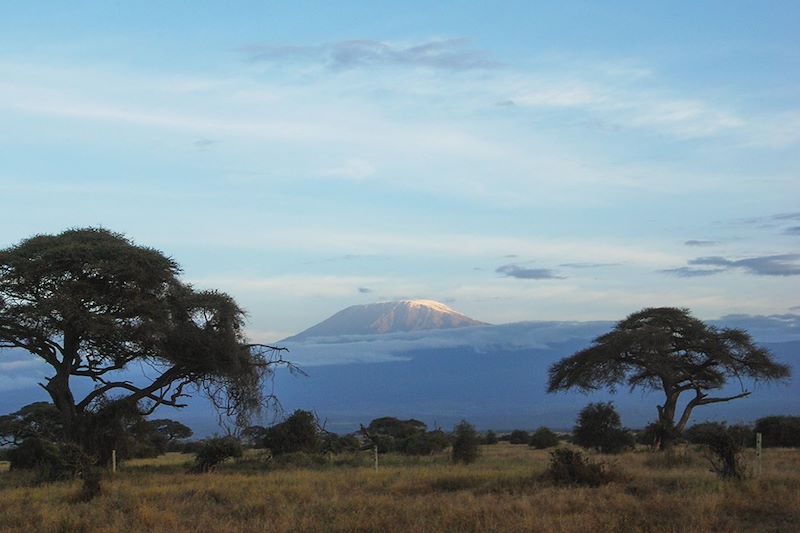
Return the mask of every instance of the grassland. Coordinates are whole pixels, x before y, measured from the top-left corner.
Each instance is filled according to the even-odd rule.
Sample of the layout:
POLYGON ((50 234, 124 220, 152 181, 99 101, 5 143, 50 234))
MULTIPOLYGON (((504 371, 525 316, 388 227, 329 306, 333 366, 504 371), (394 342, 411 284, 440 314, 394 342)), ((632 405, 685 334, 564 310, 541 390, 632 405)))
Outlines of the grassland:
POLYGON ((256 454, 205 475, 186 473, 190 456, 171 454, 152 460, 129 461, 119 473, 104 480, 102 495, 89 503, 77 503, 80 481, 38 485, 21 472, 0 472, 0 532, 134 532, 379 531, 562 531, 566 532, 643 531, 800 531, 800 450, 766 450, 762 474, 741 482, 724 482, 711 473, 700 453, 688 450, 672 466, 648 452, 634 452, 612 457, 594 456, 610 462, 610 469, 620 475, 616 481, 598 488, 556 486, 542 478, 550 454, 502 443, 483 447, 483 455, 473 466, 449 465, 446 455, 413 459, 388 455, 377 472, 370 467, 370 456, 334 458, 331 462, 309 467, 267 467, 256 454))

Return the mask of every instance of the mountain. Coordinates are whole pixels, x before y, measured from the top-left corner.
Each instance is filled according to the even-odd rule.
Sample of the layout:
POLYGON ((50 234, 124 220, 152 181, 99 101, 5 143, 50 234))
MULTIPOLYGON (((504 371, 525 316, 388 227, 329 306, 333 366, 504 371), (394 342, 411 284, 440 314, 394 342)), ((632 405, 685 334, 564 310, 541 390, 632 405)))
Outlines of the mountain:
POLYGON ((462 315, 444 304, 431 300, 405 300, 399 301, 350 306, 327 319, 283 341, 287 342, 298 341, 319 337, 332 337, 344 335, 362 335, 385 334, 426 330, 434 330, 458 328, 473 326, 482 326, 487 324, 462 315))

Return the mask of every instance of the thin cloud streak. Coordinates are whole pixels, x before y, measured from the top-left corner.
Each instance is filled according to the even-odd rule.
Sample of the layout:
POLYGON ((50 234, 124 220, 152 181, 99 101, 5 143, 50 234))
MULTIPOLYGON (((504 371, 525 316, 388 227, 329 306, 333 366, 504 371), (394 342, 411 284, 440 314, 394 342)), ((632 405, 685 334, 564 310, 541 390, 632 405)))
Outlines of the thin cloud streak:
POLYGON ((274 62, 295 61, 319 63, 334 71, 387 66, 402 67, 423 67, 453 71, 483 70, 496 68, 501 65, 496 61, 489 59, 486 53, 465 48, 469 41, 465 39, 449 39, 447 40, 430 41, 408 46, 404 46, 376 40, 348 40, 316 46, 247 46, 240 49, 250 62, 274 62))

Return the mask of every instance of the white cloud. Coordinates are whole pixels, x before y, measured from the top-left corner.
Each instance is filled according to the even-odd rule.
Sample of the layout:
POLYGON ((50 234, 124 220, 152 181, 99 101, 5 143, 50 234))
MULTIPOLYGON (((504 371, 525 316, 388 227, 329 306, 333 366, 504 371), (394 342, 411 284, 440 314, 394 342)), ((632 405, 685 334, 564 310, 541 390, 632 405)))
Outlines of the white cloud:
POLYGON ((376 169, 368 160, 357 158, 347 158, 340 165, 324 171, 320 174, 324 177, 330 177, 355 180, 363 180, 371 177, 375 175, 376 169))

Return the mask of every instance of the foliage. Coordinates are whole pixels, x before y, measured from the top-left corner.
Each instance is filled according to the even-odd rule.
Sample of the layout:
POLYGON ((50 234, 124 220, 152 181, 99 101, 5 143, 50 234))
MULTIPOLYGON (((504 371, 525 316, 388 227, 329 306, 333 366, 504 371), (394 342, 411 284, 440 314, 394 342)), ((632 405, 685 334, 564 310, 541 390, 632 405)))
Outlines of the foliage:
POLYGON ((368 427, 361 430, 373 445, 377 445, 379 453, 385 453, 395 451, 410 455, 428 455, 444 449, 449 445, 445 434, 439 430, 428 432, 426 424, 416 419, 401 420, 394 417, 381 417, 371 421, 368 427))
POLYGON ((622 428, 620 418, 612 403, 592 403, 586 406, 579 414, 578 420, 573 432, 575 443, 586 448, 592 448, 604 453, 619 453, 633 446, 634 442, 633 436, 622 428))
POLYGON ((149 412, 159 405, 180 407, 188 386, 196 386, 205 392, 218 408, 241 423, 263 403, 262 380, 271 374, 275 364, 284 364, 277 349, 246 344, 242 331, 244 313, 232 298, 221 292, 196 290, 179 280, 179 265, 157 250, 136 245, 121 235, 100 228, 72 229, 57 235, 36 235, 0 252, 0 348, 23 348, 50 366, 52 371, 44 386, 60 415, 65 441, 78 443, 94 453, 93 419, 98 413, 98 406, 115 394, 115 402, 126 402, 133 406, 146 402, 149 412), (140 385, 116 376, 134 363, 145 363, 153 370, 150 381, 140 385), (90 378, 97 386, 78 399, 72 378, 90 378))
POLYGON ((800 447, 800 416, 769 416, 757 420, 753 431, 762 433, 762 446, 767 447, 800 447))
POLYGON ((298 452, 314 453, 319 451, 322 443, 319 425, 313 413, 302 410, 297 410, 284 421, 267 429, 263 442, 265 448, 270 449, 275 456, 287 453, 298 452))
POLYGON ((334 433, 327 432, 322 439, 321 451, 325 453, 332 453, 336 454, 350 452, 357 452, 361 447, 361 442, 354 434, 344 435, 338 435, 334 433))
POLYGON ((203 442, 198 451, 196 456, 194 469, 198 472, 208 472, 226 460, 232 458, 238 458, 243 456, 243 450, 238 440, 230 436, 224 437, 217 437, 209 439, 203 442))
POLYGON ((532 434, 529 440, 529 445, 537 449, 543 449, 558 446, 560 441, 557 435, 549 429, 545 427, 540 427, 532 434))
POLYGON ((547 477, 553 482, 557 484, 599 486, 608 483, 614 479, 605 464, 592 462, 579 451, 566 448, 557 448, 550 453, 551 459, 547 473, 547 477))
POLYGON ((740 480, 745 477, 745 468, 742 457, 742 446, 740 442, 740 437, 735 430, 730 429, 723 423, 706 423, 699 426, 692 436, 696 443, 705 445, 708 451, 708 460, 710 461, 712 470, 722 478, 740 480))
POLYGON ((612 331, 595 339, 592 346, 576 353, 552 365, 549 370, 548 393, 575 388, 586 392, 607 388, 613 391, 620 385, 625 384, 631 389, 662 390, 666 400, 657 408, 659 421, 674 426, 679 434, 684 430, 694 408, 701 406, 749 396, 749 391, 726 397, 711 397, 709 391, 721 389, 730 378, 773 381, 786 378, 791 374, 788 366, 777 362, 767 349, 756 346, 744 330, 711 327, 691 316, 688 310, 672 308, 648 308, 633 314, 618 323, 612 331), (677 422, 675 420, 679 397, 685 392, 694 392, 694 397, 688 401, 677 422))
POLYGON ((750 447, 754 446, 755 437, 753 430, 750 426, 740 424, 729 426, 724 422, 703 422, 690 427, 684 432, 683 437, 689 442, 693 444, 705 444, 716 435, 725 432, 741 447, 750 447))
POLYGON ((483 443, 487 445, 493 445, 498 443, 498 438, 496 433, 492 430, 488 430, 485 436, 484 437, 483 443))
POLYGON ((263 442, 267 432, 267 428, 259 425, 252 425, 243 429, 240 434, 240 438, 244 445, 251 447, 258 448, 263 447, 263 442))
POLYGON ((21 408, 17 411, 8 415, 0 416, 0 446, 17 445, 29 438, 35 437, 48 440, 59 440, 63 435, 63 431, 58 410, 49 402, 35 402, 21 408))
POLYGON ((419 432, 423 432, 427 430, 426 424, 416 419, 400 420, 394 417, 381 417, 371 421, 367 427, 367 431, 372 434, 388 435, 396 439, 401 440, 419 432))
POLYGON ((512 431, 509 435, 507 435, 505 440, 512 444, 528 444, 530 439, 530 434, 526 431, 517 429, 512 431))
POLYGON ((642 430, 636 434, 635 439, 637 443, 649 446, 655 450, 659 448, 662 443, 673 443, 680 438, 678 433, 672 423, 663 420, 659 421, 658 420, 649 424, 642 430))
POLYGON ((480 453, 479 445, 480 443, 480 438, 474 426, 463 420, 456 425, 453 432, 452 449, 452 462, 468 464, 474 462, 478 457, 480 453))
POLYGON ((429 432, 420 432, 414 433, 401 441, 398 446, 398 451, 407 455, 429 455, 443 451, 450 446, 450 441, 447 435, 443 431, 437 430, 429 432))
POLYGON ((92 463, 92 459, 85 454, 81 449, 72 444, 59 444, 36 437, 31 437, 22 442, 19 446, 9 451, 8 456, 12 470, 33 470, 41 481, 52 481, 73 479, 79 476, 92 463))

